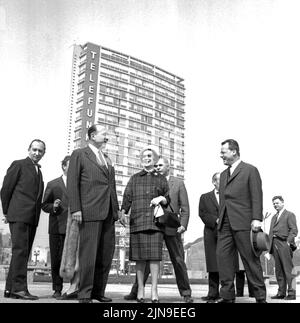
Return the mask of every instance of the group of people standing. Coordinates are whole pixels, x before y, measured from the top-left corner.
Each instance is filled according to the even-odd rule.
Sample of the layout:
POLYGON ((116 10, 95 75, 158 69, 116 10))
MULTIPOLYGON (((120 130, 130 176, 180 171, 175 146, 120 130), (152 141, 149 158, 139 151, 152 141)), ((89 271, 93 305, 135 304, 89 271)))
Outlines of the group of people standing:
MULTIPOLYGON (((104 295, 115 248, 115 220, 126 226, 129 218, 130 236, 129 259, 136 262, 136 280, 130 293, 124 296, 124 300, 135 300, 140 303, 145 303, 145 284, 151 272, 151 302, 159 303, 158 287, 159 264, 162 259, 163 240, 168 249, 175 273, 179 292, 186 304, 193 302, 192 293, 185 263, 181 234, 187 230, 189 218, 189 204, 187 192, 183 181, 169 174, 169 162, 165 157, 159 156, 154 148, 150 146, 143 149, 140 156, 142 170, 131 176, 124 192, 121 209, 118 204, 114 168, 109 157, 103 150, 108 140, 106 129, 99 125, 92 125, 88 130, 88 143, 86 147, 75 150, 71 156, 66 156, 62 162, 63 175, 48 183, 44 194, 44 185, 41 171, 38 163, 45 154, 46 146, 44 142, 38 139, 33 140, 28 148, 29 156, 25 159, 14 161, 7 171, 1 191, 3 213, 11 231, 12 256, 3 296, 19 299, 32 300, 39 298, 28 291, 27 280, 27 265, 40 215, 41 208, 49 214, 49 239, 51 258, 52 282, 54 292, 53 297, 60 299, 78 299, 80 303, 109 302, 113 300, 104 295), (60 272, 66 241, 67 224, 74 222, 79 227, 79 238, 74 240, 73 257, 76 257, 76 266, 69 290, 62 295, 63 281, 60 272), (154 215, 160 207, 163 210, 171 210, 179 215, 180 225, 176 228, 157 225, 154 215)), ((262 219, 262 191, 260 175, 255 167, 240 160, 239 147, 237 141, 229 139, 221 144, 221 157, 228 168, 223 173, 213 175, 214 191, 201 196, 199 208, 199 214, 205 224, 204 239, 209 275, 209 292, 206 301, 220 303, 231 303, 235 301, 234 278, 236 271, 237 251, 240 256, 254 297, 258 303, 266 303, 266 292, 260 260, 251 250, 250 231, 260 231, 262 219), (222 286, 219 292, 219 280, 222 286)), ((296 222, 292 213, 284 210, 280 216, 281 224, 285 218, 287 225, 277 224, 279 215, 271 226, 272 236, 272 246, 270 251, 274 254, 277 265, 276 274, 281 284, 277 297, 285 296, 287 285, 289 298, 295 295, 289 274, 291 262, 286 251, 286 245, 290 245, 297 234, 296 222)), ((274 204, 283 210, 282 205, 277 203, 278 196, 274 204)))
POLYGON ((131 177, 125 190, 122 206, 120 211, 117 198, 114 168, 109 157, 102 151, 108 139, 106 129, 99 125, 92 125, 88 130, 88 146, 75 150, 71 156, 66 156, 62 162, 63 176, 48 183, 43 197, 44 185, 41 171, 38 163, 45 154, 46 144, 37 138, 31 142, 28 150, 29 155, 26 159, 14 161, 7 171, 1 191, 1 198, 5 220, 9 225, 12 242, 12 256, 3 296, 17 299, 32 300, 39 299, 28 291, 27 280, 27 264, 39 219, 41 208, 49 214, 49 241, 51 257, 53 296, 58 299, 72 299, 76 297, 80 303, 90 303, 96 300, 103 302, 113 301, 104 295, 115 247, 115 220, 125 226, 129 215, 130 237, 130 260, 136 261, 137 284, 125 299, 135 299, 139 302, 145 302, 145 292, 144 287, 150 270, 152 279, 151 300, 154 304, 159 302, 157 286, 159 263, 162 259, 162 245, 164 240, 170 253, 176 275, 179 292, 187 303, 193 302, 185 264, 181 233, 187 229, 189 214, 189 206, 187 194, 183 181, 169 175, 169 164, 166 158, 160 158, 154 148, 148 147, 141 152, 142 170, 131 177), (78 257, 77 268, 68 291, 62 295, 63 281, 60 273, 63 251, 66 241, 67 221, 77 223, 79 230, 79 242, 74 257, 78 257), (160 204, 166 209, 171 202, 174 211, 181 215, 181 224, 178 228, 158 227, 154 220, 154 210, 160 204))
MULTIPOLYGON (((214 190, 201 196, 199 206, 199 215, 204 223, 204 239, 207 268, 209 275, 209 289, 208 294, 204 299, 209 303, 235 303, 235 296, 243 296, 238 285, 236 292, 234 281, 239 284, 241 272, 239 266, 239 258, 241 258, 242 264, 247 277, 249 292, 250 296, 255 298, 257 303, 266 303, 266 290, 259 254, 253 251, 253 242, 250 237, 255 232, 260 232, 263 219, 263 205, 262 184, 259 172, 256 167, 241 161, 239 146, 235 140, 229 139, 221 143, 221 155, 224 165, 229 166, 223 172, 214 174, 212 180, 214 190), (219 289, 219 282, 222 287, 219 289)), ((272 296, 273 299, 281 299, 292 300, 296 299, 296 287, 293 272, 292 252, 296 248, 294 240, 298 233, 295 214, 284 209, 284 199, 280 196, 275 196, 272 201, 277 212, 272 219, 270 227, 269 237, 270 241, 269 253, 274 254, 276 278, 279 286, 277 295, 272 296)))

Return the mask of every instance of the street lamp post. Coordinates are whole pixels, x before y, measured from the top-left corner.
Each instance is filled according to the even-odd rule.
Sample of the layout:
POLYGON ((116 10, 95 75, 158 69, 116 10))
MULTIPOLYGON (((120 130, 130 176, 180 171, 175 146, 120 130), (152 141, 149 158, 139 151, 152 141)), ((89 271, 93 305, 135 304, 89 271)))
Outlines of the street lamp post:
POLYGON ((37 259, 40 254, 40 250, 36 249, 35 251, 34 249, 35 262, 35 266, 37 266, 37 259))

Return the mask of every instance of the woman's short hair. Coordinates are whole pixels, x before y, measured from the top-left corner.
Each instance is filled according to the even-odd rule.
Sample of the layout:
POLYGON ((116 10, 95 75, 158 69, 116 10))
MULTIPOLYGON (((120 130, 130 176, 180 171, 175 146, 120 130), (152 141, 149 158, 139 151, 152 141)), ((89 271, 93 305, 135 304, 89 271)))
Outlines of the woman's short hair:
POLYGON ((144 153, 144 152, 148 150, 152 152, 154 159, 154 163, 156 163, 157 162, 159 158, 159 154, 157 152, 156 148, 154 146, 150 145, 145 147, 141 150, 140 155, 140 157, 141 161, 144 153))

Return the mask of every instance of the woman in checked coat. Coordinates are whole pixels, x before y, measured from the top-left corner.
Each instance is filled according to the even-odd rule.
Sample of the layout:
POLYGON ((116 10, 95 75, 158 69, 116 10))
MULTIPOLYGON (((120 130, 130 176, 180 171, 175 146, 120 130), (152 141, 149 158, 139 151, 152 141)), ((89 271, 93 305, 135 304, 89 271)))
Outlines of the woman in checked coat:
POLYGON ((144 285, 143 283, 146 261, 150 261, 150 267, 152 282, 151 294, 152 302, 158 302, 158 297, 157 284, 159 269, 159 263, 162 259, 163 231, 155 224, 154 217, 154 211, 156 206, 160 205, 167 205, 169 202, 168 190, 169 190, 167 181, 165 177, 154 171, 154 166, 158 159, 158 155, 153 147, 147 147, 142 150, 140 157, 143 169, 131 177, 127 185, 124 193, 122 207, 122 217, 130 211, 130 250, 129 257, 131 261, 136 261, 136 267, 138 283, 138 287, 137 302, 145 302, 144 285))

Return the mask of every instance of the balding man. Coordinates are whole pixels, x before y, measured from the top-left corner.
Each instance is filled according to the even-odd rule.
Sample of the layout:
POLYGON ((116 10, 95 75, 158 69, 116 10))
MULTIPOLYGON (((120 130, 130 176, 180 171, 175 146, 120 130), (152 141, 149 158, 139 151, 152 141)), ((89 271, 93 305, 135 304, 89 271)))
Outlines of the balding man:
POLYGON ((3 182, 1 193, 1 197, 3 212, 5 218, 5 222, 8 222, 11 235, 12 247, 12 255, 4 293, 4 297, 27 300, 35 300, 39 297, 30 294, 28 290, 27 279, 27 265, 39 220, 44 186, 40 165, 38 163, 45 154, 46 147, 44 142, 39 139, 34 139, 30 144, 28 150, 28 157, 24 159, 14 161, 9 168, 3 182))
POLYGON ((107 140, 107 133, 105 128, 99 125, 92 125, 88 130, 88 143, 87 147, 75 150, 71 156, 68 173, 67 186, 70 209, 73 221, 78 221, 80 231, 79 256, 80 270, 79 268, 80 282, 78 297, 80 303, 91 303, 93 299, 103 302, 109 302, 113 300, 104 296, 105 290, 115 248, 115 228, 114 223, 118 218, 118 214, 119 208, 117 198, 114 168, 108 156, 102 151, 106 144, 107 140))

